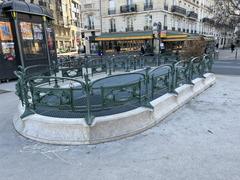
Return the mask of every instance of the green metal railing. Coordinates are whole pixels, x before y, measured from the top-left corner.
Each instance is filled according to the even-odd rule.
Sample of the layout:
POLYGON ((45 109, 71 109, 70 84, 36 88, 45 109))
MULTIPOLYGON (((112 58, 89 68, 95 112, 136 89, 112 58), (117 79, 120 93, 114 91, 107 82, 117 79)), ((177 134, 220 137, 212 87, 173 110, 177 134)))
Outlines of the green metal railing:
POLYGON ((204 55, 201 57, 195 57, 188 61, 179 61, 173 64, 161 65, 157 67, 147 67, 144 58, 135 56, 118 60, 118 57, 111 57, 107 59, 95 59, 89 60, 87 64, 75 68, 71 67, 47 67, 40 65, 24 69, 20 67, 15 73, 18 77, 18 81, 16 85, 16 93, 26 110, 21 117, 23 118, 29 115, 36 113, 52 116, 67 116, 72 117, 85 118, 87 124, 91 125, 94 119, 94 116, 98 116, 102 114, 116 113, 121 108, 129 109, 142 106, 152 108, 149 102, 167 93, 174 93, 176 88, 184 84, 192 84, 192 80, 196 78, 204 78, 204 73, 211 72, 213 61, 213 55, 204 55), (96 69, 101 68, 100 72, 108 73, 108 76, 94 81, 89 80, 89 75, 93 76, 96 72, 87 73, 88 68, 96 69), (110 73, 119 69, 123 70, 124 74, 111 75, 110 73), (46 69, 41 72, 29 73, 40 68, 46 69), (71 75, 66 75, 67 71, 71 71, 75 69, 75 74, 71 75), (132 73, 127 71, 141 69, 132 73), (81 80, 75 78, 80 76, 83 79, 81 80), (85 74, 81 74, 85 67, 85 74), (59 68, 61 73, 56 72, 59 68))

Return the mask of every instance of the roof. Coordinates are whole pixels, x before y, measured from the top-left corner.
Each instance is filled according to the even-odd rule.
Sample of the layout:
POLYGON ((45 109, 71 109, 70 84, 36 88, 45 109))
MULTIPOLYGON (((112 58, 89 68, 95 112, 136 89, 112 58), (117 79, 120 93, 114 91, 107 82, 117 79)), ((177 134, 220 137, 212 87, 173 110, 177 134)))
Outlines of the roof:
POLYGON ((53 17, 50 11, 45 8, 38 5, 32 3, 28 3, 23 1, 13 0, 9 0, 11 1, 6 1, 1 4, 0 7, 0 15, 2 11, 3 12, 9 12, 13 11, 28 14, 32 14, 40 16, 45 16, 49 18, 49 19, 53 19, 53 17))
POLYGON ((130 32, 114 33, 104 33, 101 35, 95 38, 97 39, 94 40, 98 41, 102 41, 117 40, 130 40, 147 39, 153 39, 153 32, 151 31, 138 31, 134 32, 130 32))

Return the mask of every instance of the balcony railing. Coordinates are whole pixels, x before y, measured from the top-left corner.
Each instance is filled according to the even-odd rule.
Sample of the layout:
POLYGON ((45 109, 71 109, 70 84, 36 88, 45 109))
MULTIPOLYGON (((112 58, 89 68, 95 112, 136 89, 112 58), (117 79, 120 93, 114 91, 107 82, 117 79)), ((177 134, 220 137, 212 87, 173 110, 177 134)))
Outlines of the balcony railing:
POLYGON ((94 30, 95 29, 94 25, 90 25, 92 26, 84 26, 85 29, 90 30, 94 30))
POLYGON ((152 10, 153 8, 153 4, 151 3, 145 3, 144 6, 144 11, 152 10))
POLYGON ((152 30, 154 28, 151 26, 144 26, 144 31, 152 30))
POLYGON ((116 14, 116 9, 108 9, 108 15, 116 14))
POLYGON ((42 6, 47 7, 47 3, 41 0, 39 0, 39 5, 42 6))
POLYGON ((192 19, 197 20, 198 18, 198 14, 193 11, 189 11, 187 14, 187 17, 192 19))
POLYGON ((120 12, 122 13, 137 12, 137 5, 136 4, 132 4, 130 5, 126 5, 120 6, 120 12))
POLYGON ((168 5, 166 4, 164 4, 164 10, 168 11, 168 5))
POLYGON ((126 32, 134 31, 133 27, 127 27, 126 30, 126 32))
POLYGON ((186 9, 179 6, 173 5, 171 9, 171 13, 172 12, 175 14, 182 16, 186 16, 186 9))
POLYGON ((214 20, 213 20, 209 18, 206 17, 201 20, 203 23, 214 24, 214 20))
POLYGON ((111 28, 110 30, 109 28, 109 33, 116 32, 116 28, 111 28))

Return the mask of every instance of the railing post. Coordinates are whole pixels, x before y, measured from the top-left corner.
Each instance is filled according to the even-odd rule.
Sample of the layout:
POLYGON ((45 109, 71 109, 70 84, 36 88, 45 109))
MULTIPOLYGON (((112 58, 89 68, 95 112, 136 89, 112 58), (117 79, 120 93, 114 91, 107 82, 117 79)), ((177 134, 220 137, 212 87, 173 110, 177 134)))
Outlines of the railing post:
POLYGON ((145 107, 153 109, 153 107, 150 103, 149 92, 149 83, 150 85, 149 80, 150 82, 149 76, 149 72, 151 68, 149 67, 148 66, 145 70, 145 92, 146 90, 145 94, 144 105, 145 107))
POLYGON ((236 49, 235 58, 236 61, 237 59, 238 53, 238 49, 236 49))
POLYGON ((109 70, 109 75, 108 73, 109 76, 112 75, 112 64, 113 58, 110 58, 108 62, 109 70))
POLYGON ((89 83, 89 79, 87 74, 84 75, 85 83, 85 89, 87 97, 87 115, 85 116, 85 120, 88 125, 91 125, 93 121, 94 117, 92 114, 91 109, 90 95, 91 91, 91 85, 89 83))
POLYGON ((127 60, 127 64, 126 62, 127 66, 126 72, 129 72, 130 70, 130 66, 129 68, 130 64, 130 57, 128 55, 127 60))
POLYGON ((170 92, 173 93, 175 93, 175 91, 177 84, 176 86, 177 82, 177 70, 178 72, 177 67, 175 64, 173 66, 172 64, 171 77, 172 75, 171 80, 171 88, 170 92))
POLYGON ((21 67, 20 78, 20 86, 19 86, 21 89, 21 93, 23 94, 21 94, 25 107, 24 113, 19 117, 22 119, 23 119, 23 118, 28 116, 34 114, 34 112, 35 111, 31 110, 29 101, 28 100, 28 95, 29 91, 28 93, 27 78, 25 72, 25 71, 21 66, 20 69, 21 67))
POLYGON ((73 112, 74 110, 74 104, 73 91, 73 87, 71 85, 70 90, 70 98, 71 108, 73 112))
POLYGON ((134 70, 136 70, 136 62, 137 64, 136 59, 136 55, 134 55, 134 70))

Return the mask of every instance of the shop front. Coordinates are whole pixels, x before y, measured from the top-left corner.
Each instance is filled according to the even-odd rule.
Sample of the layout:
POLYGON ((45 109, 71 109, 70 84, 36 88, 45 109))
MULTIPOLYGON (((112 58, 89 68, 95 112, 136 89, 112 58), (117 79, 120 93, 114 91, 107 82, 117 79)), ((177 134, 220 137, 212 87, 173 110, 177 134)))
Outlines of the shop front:
POLYGON ((95 39, 97 40, 95 41, 100 41, 101 43, 101 47, 104 53, 125 52, 140 52, 140 51, 142 47, 144 48, 146 53, 152 53, 153 51, 153 32, 151 31, 148 31, 144 32, 136 32, 116 33, 109 33, 103 34, 95 39))
POLYGON ((167 31, 161 31, 160 38, 161 36, 162 41, 164 44, 164 51, 167 52, 172 52, 176 51, 181 50, 184 45, 184 42, 189 39, 189 34, 181 32, 174 31, 170 31, 166 30, 167 31))
POLYGON ((215 41, 214 37, 201 35, 197 34, 189 34, 180 32, 172 31, 162 31, 161 33, 161 37, 162 41, 164 44, 164 49, 166 53, 171 53, 180 52, 184 49, 182 48, 190 48, 200 41, 204 44, 205 48, 205 53, 207 53, 209 51, 214 51, 215 45, 215 41))

